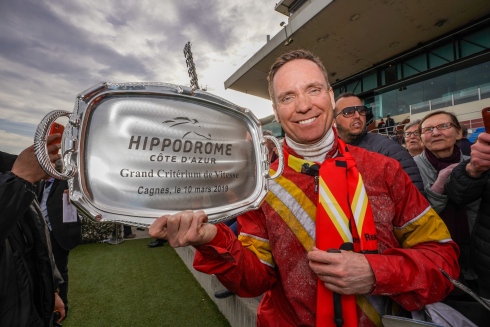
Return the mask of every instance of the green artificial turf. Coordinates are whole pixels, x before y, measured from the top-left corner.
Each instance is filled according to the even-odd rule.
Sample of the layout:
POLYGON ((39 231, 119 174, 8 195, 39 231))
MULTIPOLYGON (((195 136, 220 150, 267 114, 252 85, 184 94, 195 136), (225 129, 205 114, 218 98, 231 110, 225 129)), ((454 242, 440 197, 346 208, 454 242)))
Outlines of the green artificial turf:
POLYGON ((139 239, 126 241, 115 246, 105 243, 82 244, 70 252, 69 261, 69 314, 62 327, 91 326, 95 327, 116 326, 214 326, 230 326, 228 322, 192 275, 176 253, 168 244, 158 248, 148 248, 147 245, 151 239, 139 239))

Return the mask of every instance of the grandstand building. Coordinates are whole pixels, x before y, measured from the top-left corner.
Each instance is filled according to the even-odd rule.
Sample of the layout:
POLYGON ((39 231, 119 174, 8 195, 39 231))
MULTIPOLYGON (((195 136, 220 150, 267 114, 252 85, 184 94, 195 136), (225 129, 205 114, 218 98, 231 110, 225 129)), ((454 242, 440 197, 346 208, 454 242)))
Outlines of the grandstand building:
MULTIPOLYGON (((275 10, 284 14, 285 21, 281 23, 282 30, 267 41, 265 45, 225 81, 225 87, 268 99, 267 74, 271 65, 279 55, 289 50, 303 48, 310 50, 320 57, 328 70, 330 82, 336 95, 345 92, 355 92, 372 111, 375 119, 385 118, 389 114, 398 123, 408 118, 412 119, 421 118, 431 110, 444 109, 455 113, 461 121, 472 130, 482 126, 481 109, 490 106, 490 1, 485 0, 283 0, 276 3, 275 10)), ((271 122, 273 117, 260 120, 279 137, 281 131, 280 126, 271 122)))

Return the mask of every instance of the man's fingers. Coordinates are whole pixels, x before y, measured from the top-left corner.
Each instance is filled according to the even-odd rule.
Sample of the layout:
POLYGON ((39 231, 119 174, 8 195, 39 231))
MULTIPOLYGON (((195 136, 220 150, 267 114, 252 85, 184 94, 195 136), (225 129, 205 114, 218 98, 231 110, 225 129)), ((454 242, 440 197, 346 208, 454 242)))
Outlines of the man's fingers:
MULTIPOLYGON (((47 147, 47 151, 51 162, 54 163, 58 160, 61 159, 61 154, 59 154, 59 149, 61 148, 61 144, 57 143, 46 146, 47 147)), ((49 135, 47 139, 47 144, 58 139, 61 139, 61 134, 57 133, 55 134, 49 135)))
POLYGON ((150 235, 157 238, 162 238, 163 235, 172 247, 178 247, 192 245, 200 245, 205 244, 212 240, 215 237, 217 230, 215 226, 207 223, 208 219, 206 215, 202 210, 196 212, 189 210, 172 215, 164 216, 157 219, 150 227, 150 235))
POLYGON ((151 237, 158 238, 165 238, 167 233, 167 222, 169 215, 164 215, 155 220, 152 224, 149 229, 149 234, 151 237))
POLYGON ((58 150, 62 147, 61 146, 60 144, 54 144, 47 146, 48 155, 49 154, 57 154, 58 150))
POLYGON ((477 138, 477 143, 479 142, 486 143, 490 143, 490 134, 488 133, 480 133, 477 138))
POLYGON ((179 229, 176 235, 177 237, 175 241, 177 241, 176 245, 171 243, 172 246, 183 246, 187 245, 187 240, 190 239, 194 239, 196 234, 196 229, 191 227, 196 224, 194 223, 196 219, 193 219, 193 215, 185 214, 183 214, 179 222, 179 229))
POLYGON ((61 138, 61 134, 59 133, 53 133, 55 134, 48 135, 47 139, 47 143, 49 143, 57 139, 61 138))
POLYGON ((181 230, 181 225, 184 226, 188 226, 188 222, 183 225, 182 225, 182 221, 188 221, 192 219, 193 213, 193 212, 188 210, 173 215, 168 217, 167 225, 167 229, 169 236, 170 234, 169 241, 170 244, 171 239, 179 238, 180 237, 179 233, 181 230))
POLYGON ((204 211, 200 210, 199 210, 195 212, 195 215, 197 219, 195 219, 195 226, 192 226, 197 228, 202 226, 202 224, 204 224, 208 222, 208 217, 204 211))
POLYGON ((334 253, 320 250, 315 247, 313 247, 311 251, 308 252, 308 259, 311 261, 317 262, 325 264, 333 264, 338 263, 341 258, 340 259, 339 253, 334 253))

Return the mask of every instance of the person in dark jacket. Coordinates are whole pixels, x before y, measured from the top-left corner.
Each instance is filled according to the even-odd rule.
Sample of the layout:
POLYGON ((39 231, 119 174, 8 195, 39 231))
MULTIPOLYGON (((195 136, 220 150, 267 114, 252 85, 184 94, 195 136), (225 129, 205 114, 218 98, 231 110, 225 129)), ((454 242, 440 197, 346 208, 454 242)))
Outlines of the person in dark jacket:
POLYGON ((335 122, 340 138, 348 144, 357 146, 373 152, 379 153, 399 161, 403 169, 409 176, 419 191, 423 192, 424 187, 418 167, 412 157, 405 148, 387 137, 374 133, 367 133, 366 120, 367 108, 363 105, 361 100, 353 93, 342 93, 337 97, 334 112, 335 122))
POLYGON ((384 134, 386 132, 385 127, 385 123, 383 119, 381 117, 380 121, 377 126, 378 130, 378 131, 380 134, 384 134))
POLYGON ((68 312, 68 259, 70 250, 80 244, 82 235, 81 230, 81 222, 77 216, 76 221, 68 222, 64 222, 63 203, 63 194, 68 191, 68 181, 51 178, 46 180, 41 181, 39 189, 40 189, 38 199, 43 213, 47 221, 49 222, 48 227, 50 231, 50 238, 56 265, 60 273, 63 278, 64 282, 59 288, 59 294, 65 305, 65 311, 68 312))
POLYGON ((465 155, 470 156, 471 152, 471 146, 474 144, 467 138, 468 136, 468 128, 466 127, 467 126, 463 124, 461 125, 462 129, 462 137, 457 143, 460 148, 461 152, 465 155))
MULTIPOLYGON (((445 191, 449 199, 459 205, 463 205, 481 199, 477 217, 474 226, 470 226, 471 230, 471 248, 470 265, 474 269, 478 276, 478 288, 477 292, 485 299, 490 299, 490 192, 490 134, 486 133, 480 133, 476 142, 471 148, 471 159, 462 162, 453 169, 449 178, 445 185, 445 191)), ((483 310, 480 314, 480 325, 486 325, 490 319, 490 312, 483 310)), ((470 315, 476 315, 473 309, 470 315)), ((477 307, 481 310, 480 306, 477 307)))
MULTIPOLYGON (((55 265, 45 222, 36 199, 34 183, 46 177, 35 156, 33 145, 22 152, 18 157, 0 151, 0 326, 17 326, 21 327, 42 326, 53 326, 54 310, 62 316, 56 321, 61 322, 64 317, 64 305, 57 292, 58 287, 63 281, 55 265)), ((59 145, 53 144, 48 147, 50 159, 53 163, 61 157, 58 153, 59 145)), ((48 142, 60 138, 61 134, 54 134, 48 137, 48 142)))
POLYGON ((386 129, 389 135, 393 135, 395 123, 394 119, 389 116, 391 115, 387 115, 386 124, 387 129, 386 129))
POLYGON ((473 226, 470 226, 472 233, 471 237, 472 245, 471 265, 478 274, 479 287, 480 295, 487 299, 490 299, 490 202, 488 201, 490 198, 490 134, 486 133, 481 133, 472 148, 470 160, 465 160, 453 169, 449 178, 444 187, 446 194, 450 200, 462 205, 481 199, 477 217, 473 226))

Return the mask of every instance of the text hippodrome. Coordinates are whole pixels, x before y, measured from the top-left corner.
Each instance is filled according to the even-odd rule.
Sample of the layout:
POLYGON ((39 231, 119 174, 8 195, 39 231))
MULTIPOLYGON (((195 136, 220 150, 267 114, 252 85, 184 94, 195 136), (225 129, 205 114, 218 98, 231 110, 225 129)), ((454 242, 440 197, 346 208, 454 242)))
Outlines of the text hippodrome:
POLYGON ((206 154, 211 154, 215 155, 219 154, 228 156, 232 156, 232 144, 208 142, 195 141, 195 142, 188 140, 183 141, 178 139, 173 140, 166 138, 161 139, 157 137, 150 138, 146 136, 142 139, 141 135, 136 137, 132 134, 129 144, 128 149, 133 150, 146 150, 150 151, 155 150, 163 152, 170 149, 175 153, 183 152, 183 153, 206 154))

